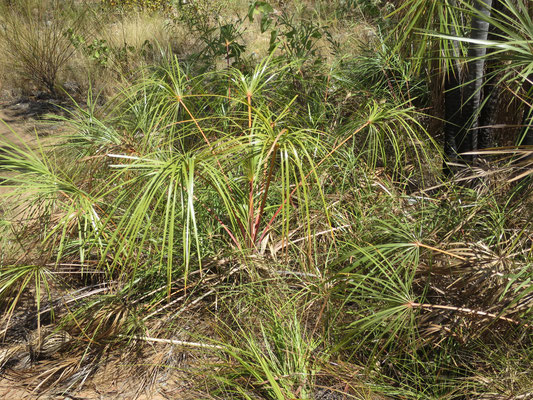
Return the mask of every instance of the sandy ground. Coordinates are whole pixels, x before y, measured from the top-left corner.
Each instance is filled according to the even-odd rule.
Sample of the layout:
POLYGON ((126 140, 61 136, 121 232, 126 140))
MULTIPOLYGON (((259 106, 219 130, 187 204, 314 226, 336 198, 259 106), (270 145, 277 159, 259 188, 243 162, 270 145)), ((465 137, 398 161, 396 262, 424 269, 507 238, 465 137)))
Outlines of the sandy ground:
POLYGON ((32 131, 36 124, 35 120, 26 118, 23 115, 20 110, 23 106, 20 104, 11 102, 13 103, 4 104, 0 103, 0 118, 12 128, 13 132, 3 122, 0 126, 0 137, 5 140, 20 144, 23 140, 29 142, 34 142, 35 137, 32 131))
MULTIPOLYGON (((17 145, 27 144, 31 146, 35 146, 35 128, 36 124, 34 120, 26 118, 23 114, 20 114, 21 108, 17 109, 17 104, 10 104, 10 108, 5 104, 0 103, 0 142, 8 142, 17 145)), ((8 190, 0 186, 0 195, 8 190)))
POLYGON ((23 381, 28 383, 33 380, 32 387, 40 381, 38 376, 29 376, 28 372, 24 372, 24 377, 20 379, 11 375, 9 371, 4 375, 0 377, 0 400, 124 400, 190 400, 198 398, 187 382, 187 366, 181 370, 175 369, 163 369, 155 374, 143 369, 144 373, 134 375, 126 373, 132 369, 121 367, 111 362, 100 367, 98 371, 87 380, 81 389, 77 388, 69 391, 68 394, 59 394, 61 389, 56 389, 54 394, 54 388, 49 392, 35 393, 21 386, 23 381))
POLYGON ((58 395, 36 394, 22 388, 17 388, 16 383, 4 378, 0 378, 0 399, 5 400, 98 400, 162 400, 179 399, 173 395, 165 395, 157 393, 157 390, 150 394, 142 393, 135 398, 135 393, 127 389, 132 387, 132 382, 125 381, 120 384, 112 382, 105 385, 96 385, 93 383, 86 384, 86 388, 71 395, 58 395))

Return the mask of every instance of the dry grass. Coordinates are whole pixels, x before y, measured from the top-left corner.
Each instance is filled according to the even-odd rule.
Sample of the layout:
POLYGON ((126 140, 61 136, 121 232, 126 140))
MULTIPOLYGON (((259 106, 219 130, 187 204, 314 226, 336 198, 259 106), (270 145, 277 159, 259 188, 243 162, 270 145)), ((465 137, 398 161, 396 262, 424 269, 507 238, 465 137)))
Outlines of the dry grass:
POLYGON ((108 42, 110 46, 117 48, 127 45, 139 48, 147 41, 157 43, 164 48, 168 45, 174 43, 178 44, 185 39, 185 31, 179 27, 172 26, 171 20, 159 14, 139 13, 131 13, 113 21, 109 21, 102 29, 99 35, 108 42))
MULTIPOLYGON (((191 32, 184 22, 180 20, 181 11, 177 9, 173 13, 166 15, 160 13, 136 12, 105 14, 92 3, 87 3, 86 8, 77 4, 77 13, 83 14, 82 23, 76 27, 75 36, 83 40, 83 44, 76 44, 77 49, 61 66, 57 78, 58 87, 76 97, 83 98, 90 89, 107 97, 112 97, 144 67, 157 62, 168 50, 185 56, 203 47, 197 33, 191 32), (102 54, 96 54, 99 48, 90 48, 94 41, 99 41, 107 54, 104 62, 102 54)), ((333 41, 339 44, 339 54, 352 55, 357 53, 361 42, 367 42, 375 35, 373 27, 364 21, 354 21, 329 17, 323 10, 332 7, 326 2, 298 1, 293 2, 273 1, 274 14, 278 15, 283 11, 297 18, 306 18, 321 26, 327 27, 333 41)), ((209 16, 211 25, 215 27, 219 24, 234 23, 242 33, 241 41, 246 47, 243 58, 257 61, 268 55, 270 32, 261 33, 259 17, 251 23, 247 18, 249 4, 248 0, 218 0, 215 6, 211 1, 199 0, 193 3, 200 14, 209 16)), ((13 62, 7 56, 0 59, 0 90, 22 90, 26 94, 34 94, 43 88, 27 73, 20 69, 13 69, 13 62)), ((333 54, 333 46, 324 36, 317 43, 320 54, 329 62, 334 62, 337 56, 333 54)), ((27 17, 20 16, 16 24, 21 31, 29 29, 32 23, 27 17)), ((4 54, 12 53, 9 43, 0 38, 0 51, 4 54)), ((222 57, 218 63, 221 67, 226 63, 222 57)))
POLYGON ((94 28, 84 34, 88 45, 98 40, 106 51, 105 58, 96 58, 94 50, 78 51, 66 69, 64 80, 76 88, 79 95, 84 96, 90 88, 96 93, 102 94, 106 97, 113 97, 125 85, 144 67, 157 62, 166 53, 170 50, 178 53, 192 46, 191 39, 182 25, 173 23, 173 21, 160 14, 153 14, 146 12, 134 12, 101 19, 94 17, 94 28))

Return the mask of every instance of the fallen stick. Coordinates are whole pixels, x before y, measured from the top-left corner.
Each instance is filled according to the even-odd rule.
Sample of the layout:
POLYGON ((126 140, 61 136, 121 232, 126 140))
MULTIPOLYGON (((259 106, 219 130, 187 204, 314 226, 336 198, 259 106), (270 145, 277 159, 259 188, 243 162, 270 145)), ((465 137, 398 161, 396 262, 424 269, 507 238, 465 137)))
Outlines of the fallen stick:
POLYGON ((170 344, 174 345, 191 347, 206 348, 218 349, 222 349, 225 347, 218 345, 213 345, 204 343, 190 342, 171 339, 166 339, 156 338, 144 336, 131 336, 119 335, 119 337, 128 339, 139 340, 150 342, 170 344))

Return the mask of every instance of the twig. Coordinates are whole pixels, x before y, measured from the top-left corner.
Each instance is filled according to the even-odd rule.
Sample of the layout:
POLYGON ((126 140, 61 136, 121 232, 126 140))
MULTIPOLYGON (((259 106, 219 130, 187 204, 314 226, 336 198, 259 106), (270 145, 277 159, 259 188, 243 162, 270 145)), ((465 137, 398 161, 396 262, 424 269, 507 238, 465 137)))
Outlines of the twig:
POLYGON ((182 346, 203 348, 222 349, 225 347, 218 345, 214 345, 203 343, 182 341, 178 340, 170 339, 166 339, 156 338, 144 336, 131 336, 119 335, 119 337, 129 339, 136 340, 140 340, 148 342, 162 343, 175 345, 182 346))
MULTIPOLYGON (((438 305, 419 303, 413 302, 409 302, 404 305, 409 308, 417 308, 428 309, 432 310, 435 309, 453 311, 476 315, 484 317, 489 317, 495 319, 501 320, 517 325, 522 325, 522 322, 514 319, 491 313, 483 311, 475 310, 469 308, 459 307, 444 305, 438 305)), ((533 325, 527 324, 523 324, 523 326, 529 328, 533 328, 533 325)))

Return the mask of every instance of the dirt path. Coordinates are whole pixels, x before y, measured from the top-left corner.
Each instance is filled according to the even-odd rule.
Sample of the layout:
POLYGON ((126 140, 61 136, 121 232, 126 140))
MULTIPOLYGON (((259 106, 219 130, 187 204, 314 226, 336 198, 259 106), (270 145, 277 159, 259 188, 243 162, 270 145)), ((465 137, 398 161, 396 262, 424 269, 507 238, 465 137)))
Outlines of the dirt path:
MULTIPOLYGON (((45 128, 39 120, 44 115, 60 109, 52 103, 26 99, 19 99, 8 101, 0 101, 0 119, 4 121, 0 123, 0 138, 3 141, 8 141, 14 144, 23 144, 34 145, 36 141, 36 135, 42 137, 49 136, 48 127, 45 128)), ((50 125, 50 130, 53 131, 58 128, 50 125)))
POLYGON ((17 388, 17 383, 5 378, 0 378, 0 399, 5 400, 134 400, 169 400, 174 399, 179 400, 181 397, 168 396, 154 392, 148 394, 142 393, 137 395, 133 389, 135 383, 125 379, 120 382, 110 382, 106 384, 97 385, 90 382, 86 384, 86 388, 71 395, 58 394, 58 395, 41 395, 22 388, 17 388))
POLYGON ((9 128, 5 123, 0 124, 0 138, 4 141, 8 141, 17 144, 22 144, 22 142, 29 144, 35 141, 35 135, 33 131, 36 125, 35 120, 26 118, 18 113, 15 105, 7 109, 5 104, 0 103, 0 119, 9 125, 9 128))

